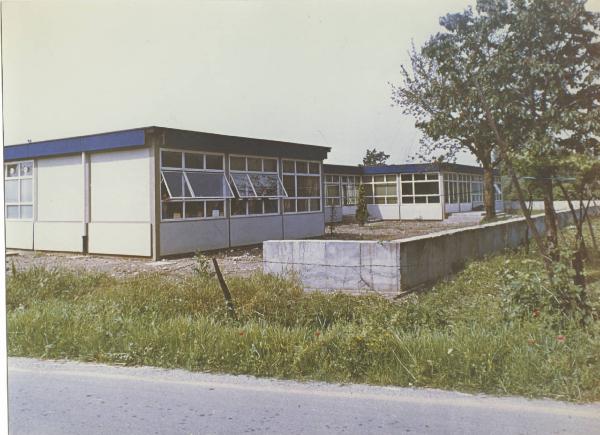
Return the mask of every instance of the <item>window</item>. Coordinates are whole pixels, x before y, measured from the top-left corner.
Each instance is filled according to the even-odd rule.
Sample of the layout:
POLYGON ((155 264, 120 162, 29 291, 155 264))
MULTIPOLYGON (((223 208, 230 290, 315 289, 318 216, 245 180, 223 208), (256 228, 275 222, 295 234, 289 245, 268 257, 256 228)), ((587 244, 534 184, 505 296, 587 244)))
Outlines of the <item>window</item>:
POLYGON ((503 199, 502 187, 501 182, 501 177, 494 177, 494 181, 495 201, 502 201, 503 199))
POLYGON ((284 213, 316 212, 321 211, 321 190, 320 163, 295 160, 283 160, 283 185, 287 193, 288 198, 284 200, 284 213))
POLYGON ((326 206, 340 206, 341 204, 340 176, 336 175, 325 175, 325 186, 326 206))
POLYGON ((223 171, 223 155, 165 150, 161 150, 161 215, 163 220, 198 219, 224 217, 224 199, 233 197, 233 193, 223 171))
POLYGON ((349 206, 356 205, 357 201, 358 193, 358 177, 352 176, 342 177, 342 200, 344 206, 349 206))
POLYGON ((398 204, 397 191, 397 175, 377 175, 375 176, 366 176, 362 177, 362 181, 365 188, 365 196, 368 204, 398 204))
POLYGON ((279 198, 287 196, 286 188, 278 175, 278 159, 244 156, 230 156, 230 176, 233 189, 236 198, 231 200, 231 212, 232 216, 271 214, 279 214, 279 198))
POLYGON ((440 203, 438 173, 429 173, 427 174, 401 174, 401 181, 402 203, 407 204, 440 203))
POLYGON ((10 163, 5 165, 5 216, 7 219, 28 220, 33 219, 33 161, 25 161, 10 163))

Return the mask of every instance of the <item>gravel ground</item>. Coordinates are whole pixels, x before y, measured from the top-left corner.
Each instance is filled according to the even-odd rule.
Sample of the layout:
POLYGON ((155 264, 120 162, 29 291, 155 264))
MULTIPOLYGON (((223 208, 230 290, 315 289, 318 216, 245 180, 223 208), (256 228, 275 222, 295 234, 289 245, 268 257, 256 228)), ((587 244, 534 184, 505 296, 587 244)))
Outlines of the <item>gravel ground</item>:
MULTIPOLYGON (((50 253, 14 250, 8 250, 6 258, 6 273, 11 274, 12 264, 19 271, 34 267, 42 267, 47 269, 64 268, 108 273, 114 276, 132 276, 145 272, 158 272, 169 276, 180 277, 192 274, 197 261, 191 256, 154 261, 148 259, 111 256, 87 255, 64 253, 50 253)), ((382 221, 369 223, 362 227, 352 223, 336 225, 333 236, 327 230, 326 239, 349 240, 392 240, 473 225, 473 222, 405 221, 382 221)), ((233 274, 245 276, 262 268, 262 246, 229 249, 208 253, 207 257, 217 257, 224 276, 233 274)))
MULTIPOLYGON (((88 255, 61 253, 47 253, 27 251, 8 250, 6 258, 6 266, 7 274, 11 273, 13 262, 15 267, 19 271, 34 267, 42 267, 47 269, 64 268, 108 273, 114 276, 133 276, 145 272, 158 272, 166 275, 180 277, 193 274, 197 263, 194 257, 190 256, 154 261, 146 259, 111 256, 88 255)), ((248 275, 257 270, 261 269, 262 261, 262 249, 259 245, 254 247, 229 249, 207 254, 207 256, 218 258, 220 267, 224 275, 234 274, 241 275, 248 275)))

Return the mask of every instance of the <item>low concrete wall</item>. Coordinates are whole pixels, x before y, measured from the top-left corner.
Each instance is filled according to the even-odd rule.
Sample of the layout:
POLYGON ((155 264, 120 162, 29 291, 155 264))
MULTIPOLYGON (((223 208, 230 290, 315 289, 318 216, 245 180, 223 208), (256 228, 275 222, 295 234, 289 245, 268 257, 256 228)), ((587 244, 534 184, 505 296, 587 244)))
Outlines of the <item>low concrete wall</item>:
POLYGON ((288 240, 290 241, 271 241, 263 242, 264 272, 279 274, 297 274, 306 289, 329 290, 351 290, 355 291, 378 290, 389 292, 398 292, 400 288, 400 276, 398 272, 400 264, 400 253, 399 244, 392 242, 358 241, 288 240))
MULTIPOLYGON (((396 293, 433 282, 460 270, 466 261, 518 246, 524 243, 529 236, 525 219, 521 217, 479 226, 453 230, 389 242, 312 240, 268 241, 263 243, 263 266, 266 273, 284 274, 289 273, 297 274, 307 289, 360 292, 369 290, 384 293, 396 293)), ((570 211, 557 212, 559 227, 565 227, 573 221, 570 211)), ((542 233, 545 227, 543 215, 533 218, 537 229, 542 233)), ((589 213, 599 215, 600 207, 594 207, 589 213)))

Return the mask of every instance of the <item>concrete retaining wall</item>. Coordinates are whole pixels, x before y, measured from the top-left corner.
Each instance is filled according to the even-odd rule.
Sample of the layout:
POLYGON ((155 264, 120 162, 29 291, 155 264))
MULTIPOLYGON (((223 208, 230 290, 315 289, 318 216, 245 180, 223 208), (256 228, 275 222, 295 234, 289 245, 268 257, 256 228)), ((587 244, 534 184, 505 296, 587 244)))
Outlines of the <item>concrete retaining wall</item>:
MULTIPOLYGON (((286 274, 291 273, 298 275, 306 289, 359 292, 370 291, 393 294, 433 282, 460 270, 467 261, 524 244, 528 237, 527 225, 523 217, 469 228, 452 230, 416 237, 386 242, 365 241, 298 240, 268 241, 263 243, 263 266, 266 273, 286 274)), ((559 227, 565 227, 573 221, 569 211, 557 212, 559 227)), ((544 232, 544 216, 534 217, 535 224, 540 232, 544 232)), ((595 207, 589 212, 598 215, 600 207, 595 207)))

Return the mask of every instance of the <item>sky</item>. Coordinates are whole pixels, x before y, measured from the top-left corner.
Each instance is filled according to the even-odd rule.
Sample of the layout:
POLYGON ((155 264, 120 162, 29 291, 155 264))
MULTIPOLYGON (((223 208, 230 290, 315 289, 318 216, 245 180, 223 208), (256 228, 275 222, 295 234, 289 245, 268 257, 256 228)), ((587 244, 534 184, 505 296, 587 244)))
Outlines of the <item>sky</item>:
MULTIPOLYGON (((74 1, 3 1, 2 5, 2 56, 4 141, 7 145, 152 125, 234 135, 296 142, 333 147, 327 163, 359 164, 367 148, 376 148, 391 154, 390 163, 408 162, 418 149, 418 134, 412 117, 403 115, 400 108, 391 106, 391 83, 399 83, 401 66, 408 64, 408 51, 413 41, 418 47, 440 28, 437 20, 446 13, 461 11, 476 0, 260 1, 124 1, 78 2, 74 1)), ((593 0, 588 8, 600 11, 600 0, 593 0)), ((474 158, 464 155, 459 161, 473 164, 474 158)))

